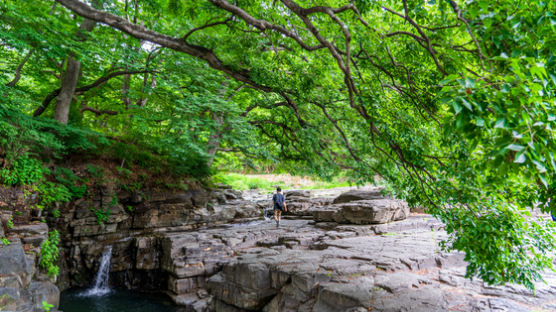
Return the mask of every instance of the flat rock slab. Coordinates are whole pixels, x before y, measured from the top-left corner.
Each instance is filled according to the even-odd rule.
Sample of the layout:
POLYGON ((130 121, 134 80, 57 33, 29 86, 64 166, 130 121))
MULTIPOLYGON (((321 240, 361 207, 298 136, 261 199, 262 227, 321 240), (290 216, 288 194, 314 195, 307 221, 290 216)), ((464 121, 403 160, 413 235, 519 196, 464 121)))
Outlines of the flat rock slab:
POLYGON ((338 204, 350 202, 355 201, 364 200, 379 199, 385 197, 381 193, 381 188, 368 188, 364 189, 359 189, 351 190, 341 194, 333 200, 333 204, 338 204))
POLYGON ((372 199, 352 201, 346 203, 336 204, 326 206, 321 209, 316 209, 312 210, 314 220, 318 222, 332 222, 348 224, 379 224, 406 219, 409 215, 410 211, 406 202, 401 200, 381 198, 382 199, 372 199))

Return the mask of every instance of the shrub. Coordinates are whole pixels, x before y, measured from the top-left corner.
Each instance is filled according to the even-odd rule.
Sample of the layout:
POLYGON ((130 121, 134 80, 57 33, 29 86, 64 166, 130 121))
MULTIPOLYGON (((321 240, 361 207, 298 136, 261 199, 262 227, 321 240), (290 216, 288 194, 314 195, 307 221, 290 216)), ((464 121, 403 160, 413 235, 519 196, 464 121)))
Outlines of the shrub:
POLYGON ((25 185, 34 183, 44 179, 44 175, 49 173, 49 170, 42 165, 37 159, 31 158, 27 155, 17 158, 12 165, 5 168, 0 169, 0 179, 2 183, 8 186, 19 185, 25 185))
POLYGON ((40 259, 39 263, 41 267, 47 271, 48 275, 52 277, 57 276, 59 272, 59 268, 56 264, 59 254, 59 248, 60 236, 57 230, 52 230, 54 231, 49 232, 49 237, 43 243, 41 247, 40 259))
POLYGON ((42 309, 46 311, 47 312, 49 312, 54 306, 53 304, 49 304, 48 302, 43 300, 42 303, 42 309))
POLYGON ((69 202, 72 196, 68 189, 63 185, 47 181, 34 186, 34 190, 39 194, 40 200, 38 205, 37 203, 37 208, 42 209, 46 207, 50 207, 53 203, 58 202, 69 202))
POLYGON ((131 176, 132 172, 132 171, 126 168, 120 167, 118 167, 116 168, 119 174, 125 178, 129 178, 131 176))
POLYGON ((99 147, 105 146, 109 143, 108 139, 96 132, 89 130, 69 125, 63 125, 53 119, 43 118, 34 118, 24 113, 5 107, 0 106, 0 145, 6 152, 8 163, 20 158, 30 152, 50 158, 58 158, 70 152, 93 150, 99 147))

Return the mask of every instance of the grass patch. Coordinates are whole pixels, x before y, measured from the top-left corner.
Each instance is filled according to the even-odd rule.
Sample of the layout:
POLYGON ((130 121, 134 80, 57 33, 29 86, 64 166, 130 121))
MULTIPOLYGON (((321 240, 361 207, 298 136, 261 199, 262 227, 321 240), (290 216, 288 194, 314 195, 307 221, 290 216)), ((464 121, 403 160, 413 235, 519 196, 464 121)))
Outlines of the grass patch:
POLYGON ((229 185, 238 190, 257 189, 272 191, 278 186, 285 190, 292 189, 324 189, 350 186, 350 182, 339 179, 328 182, 326 181, 315 180, 305 177, 300 177, 288 175, 277 175, 271 174, 257 175, 253 175, 234 173, 219 173, 213 176, 213 182, 229 185))
POLYGON ((234 173, 226 173, 224 174, 218 174, 213 177, 213 182, 220 183, 232 186, 235 189, 241 190, 254 189, 273 190, 276 186, 280 186, 283 188, 288 188, 284 181, 271 181, 263 178, 245 175, 234 173))

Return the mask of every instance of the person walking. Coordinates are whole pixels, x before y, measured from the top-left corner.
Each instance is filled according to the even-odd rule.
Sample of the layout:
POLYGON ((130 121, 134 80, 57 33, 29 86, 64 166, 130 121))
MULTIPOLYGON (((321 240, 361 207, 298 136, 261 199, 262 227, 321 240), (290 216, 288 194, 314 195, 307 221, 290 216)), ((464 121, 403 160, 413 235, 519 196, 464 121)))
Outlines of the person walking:
POLYGON ((281 213, 287 211, 287 207, 285 202, 285 198, 283 194, 281 192, 281 188, 277 186, 276 191, 276 192, 273 196, 272 201, 273 199, 274 209, 274 218, 276 222, 276 227, 279 227, 280 223, 281 215, 281 213))

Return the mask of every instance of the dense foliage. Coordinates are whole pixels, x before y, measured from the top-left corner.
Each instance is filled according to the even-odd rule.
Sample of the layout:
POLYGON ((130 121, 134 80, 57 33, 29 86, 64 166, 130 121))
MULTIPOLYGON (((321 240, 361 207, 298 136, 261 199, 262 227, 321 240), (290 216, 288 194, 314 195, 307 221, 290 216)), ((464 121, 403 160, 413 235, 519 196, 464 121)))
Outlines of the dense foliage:
POLYGON ((469 276, 478 276, 490 283, 518 282, 532 288, 542 269, 552 268, 555 248, 554 225, 530 213, 532 207, 555 212, 556 172, 554 129, 556 125, 556 17, 556 1, 437 1, 243 0, 214 0, 90 1, 93 6, 76 0, 40 1, 6 1, 0 3, 0 86, 1 146, 5 158, 1 176, 4 184, 30 183, 42 174, 33 163, 36 155, 47 158, 78 150, 112 155, 123 163, 138 163, 158 171, 161 164, 178 174, 206 176, 213 167, 235 168, 246 165, 331 178, 341 172, 362 183, 380 178, 389 184, 388 191, 416 205, 424 205, 445 223, 449 236, 444 248, 465 251, 469 276))

